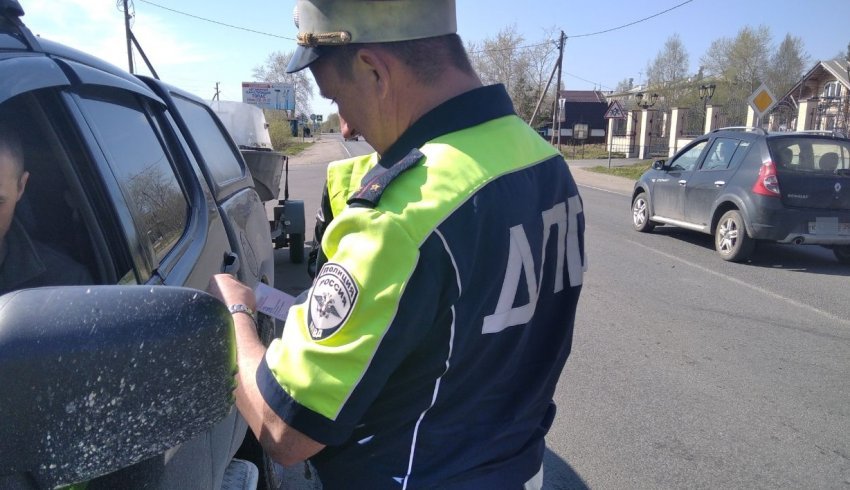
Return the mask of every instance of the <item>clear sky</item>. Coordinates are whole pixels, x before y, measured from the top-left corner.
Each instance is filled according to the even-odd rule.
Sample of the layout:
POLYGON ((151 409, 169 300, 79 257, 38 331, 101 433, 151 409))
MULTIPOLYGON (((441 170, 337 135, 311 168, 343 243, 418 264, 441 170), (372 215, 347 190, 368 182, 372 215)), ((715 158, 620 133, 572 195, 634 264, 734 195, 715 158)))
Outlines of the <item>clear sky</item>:
MULTIPOLYGON (((850 0, 639 0, 578 1, 500 0, 457 0, 458 30, 464 40, 481 41, 513 25, 528 45, 543 42, 546 29, 563 30, 568 37, 565 51, 563 84, 566 89, 613 89, 620 80, 631 77, 638 83, 645 77, 647 62, 654 58, 669 36, 678 32, 690 56, 691 72, 697 72, 700 58, 714 39, 734 36, 742 26, 768 25, 777 45, 788 32, 803 39, 811 64, 820 59, 829 59, 846 49, 850 38, 850 0), (638 21, 671 8, 668 12, 630 26, 597 35, 583 36, 638 21)), ((296 30, 292 21, 293 0, 247 0, 235 1, 207 0, 133 0, 136 15, 132 29, 162 79, 205 98, 211 98, 219 81, 222 100, 241 100, 241 81, 252 81, 253 68, 263 64, 271 52, 294 50, 296 30)), ((127 61, 123 16, 117 5, 123 0, 19 0, 27 14, 22 18, 34 33, 101 57, 126 69, 127 61)), ((311 112, 327 115, 336 110, 316 93, 311 112)))

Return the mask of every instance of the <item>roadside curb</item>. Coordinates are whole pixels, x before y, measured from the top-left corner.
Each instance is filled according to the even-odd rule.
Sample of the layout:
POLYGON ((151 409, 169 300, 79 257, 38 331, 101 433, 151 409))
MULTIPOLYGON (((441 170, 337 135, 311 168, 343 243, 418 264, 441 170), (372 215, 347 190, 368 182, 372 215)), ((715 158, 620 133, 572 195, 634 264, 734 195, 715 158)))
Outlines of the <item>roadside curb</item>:
POLYGON ((634 186, 634 181, 630 179, 623 177, 603 174, 586 170, 580 167, 570 167, 571 174, 579 186, 595 188, 627 196, 631 196, 634 186))

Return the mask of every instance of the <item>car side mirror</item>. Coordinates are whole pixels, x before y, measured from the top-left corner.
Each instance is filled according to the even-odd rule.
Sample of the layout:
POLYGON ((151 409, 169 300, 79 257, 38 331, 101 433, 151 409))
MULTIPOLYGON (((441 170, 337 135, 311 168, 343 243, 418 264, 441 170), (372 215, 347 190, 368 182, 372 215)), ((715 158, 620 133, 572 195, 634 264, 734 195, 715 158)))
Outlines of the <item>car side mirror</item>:
POLYGON ((77 286, 20 290, 0 297, 0 411, 4 419, 0 427, 0 475, 29 475, 39 487, 49 488, 92 479, 160 454, 210 428, 232 411, 236 366, 235 342, 231 316, 223 304, 204 292, 185 288, 137 286, 77 286))
POLYGON ((652 168, 656 170, 664 170, 666 161, 664 160, 657 160, 652 163, 652 168))

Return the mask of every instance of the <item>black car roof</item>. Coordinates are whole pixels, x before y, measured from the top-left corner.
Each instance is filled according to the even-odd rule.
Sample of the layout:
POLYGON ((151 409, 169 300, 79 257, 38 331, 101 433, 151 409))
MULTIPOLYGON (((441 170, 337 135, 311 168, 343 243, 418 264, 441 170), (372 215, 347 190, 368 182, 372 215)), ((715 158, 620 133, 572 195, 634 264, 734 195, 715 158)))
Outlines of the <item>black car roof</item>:
POLYGON ((24 12, 16 0, 0 0, 0 60, 20 56, 30 56, 34 54, 42 54, 74 61, 121 78, 130 82, 146 88, 145 84, 128 72, 114 65, 94 56, 62 44, 39 37, 35 38, 18 16, 24 12))

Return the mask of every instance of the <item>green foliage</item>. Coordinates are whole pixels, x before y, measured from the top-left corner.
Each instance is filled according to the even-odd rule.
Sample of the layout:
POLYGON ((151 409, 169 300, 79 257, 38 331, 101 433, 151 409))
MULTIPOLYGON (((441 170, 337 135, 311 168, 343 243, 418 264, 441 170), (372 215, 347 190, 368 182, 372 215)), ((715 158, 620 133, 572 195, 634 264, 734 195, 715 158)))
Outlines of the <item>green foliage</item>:
POLYGON ((599 166, 588 168, 587 170, 599 173, 624 177, 632 180, 636 180, 647 170, 651 167, 652 161, 650 160, 645 160, 635 164, 626 166, 613 166, 609 168, 606 166, 599 166))
MULTIPOLYGON (((591 144, 561 145, 561 152, 565 159, 569 160, 584 159, 593 159, 608 158, 608 150, 606 144, 598 143, 600 144, 591 144)), ((612 158, 623 158, 626 156, 622 153, 612 152, 612 158)))
POLYGON ((312 142, 302 141, 302 138, 292 136, 289 121, 286 116, 284 111, 264 110, 266 120, 269 126, 268 130, 274 150, 281 152, 287 155, 293 155, 299 153, 312 144, 312 142))
POLYGON ((661 97, 658 103, 658 108, 664 110, 681 105, 681 99, 687 94, 687 90, 683 90, 681 82, 687 78, 689 63, 689 55, 682 42, 680 37, 677 33, 670 36, 665 43, 664 47, 657 54, 655 58, 647 67, 647 75, 648 85, 652 88, 652 92, 658 93, 661 97))
POLYGON ((800 79, 809 62, 808 56, 804 51, 802 38, 792 36, 787 34, 771 57, 771 61, 766 71, 766 82, 776 97, 783 97, 800 79))
POLYGON ((334 113, 329 115, 328 115, 327 119, 322 123, 321 128, 322 132, 340 132, 340 121, 338 113, 334 113))

